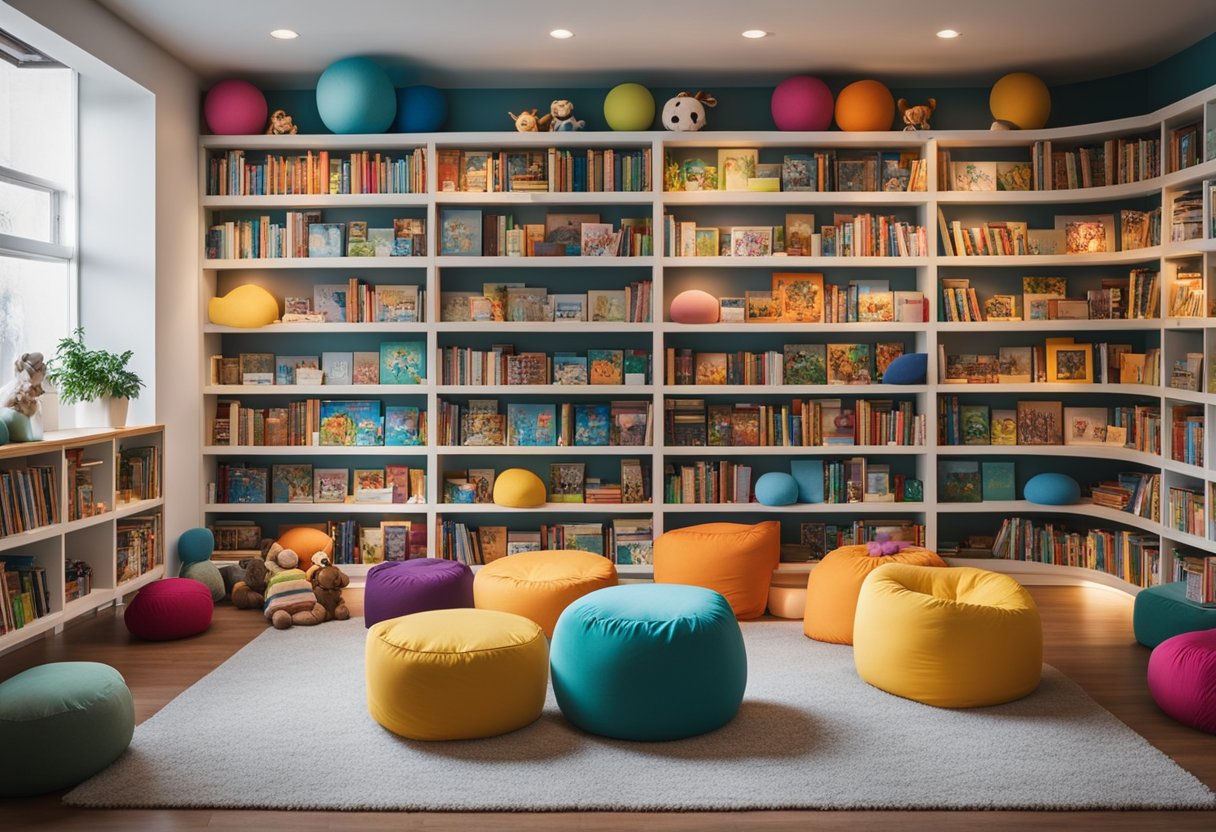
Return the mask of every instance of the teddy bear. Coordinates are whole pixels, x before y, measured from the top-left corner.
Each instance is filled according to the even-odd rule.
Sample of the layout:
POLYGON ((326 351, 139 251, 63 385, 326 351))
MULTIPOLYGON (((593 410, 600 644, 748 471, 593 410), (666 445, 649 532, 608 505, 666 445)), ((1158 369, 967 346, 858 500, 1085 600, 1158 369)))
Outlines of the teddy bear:
POLYGON ((930 130, 929 120, 935 109, 937 101, 933 98, 928 98, 926 104, 910 106, 906 99, 900 98, 897 102, 897 106, 905 126, 904 131, 930 130))
POLYGON ((548 125, 548 131, 555 132, 576 131, 585 128, 585 121, 575 118, 573 114, 574 105, 570 100, 561 99, 551 101, 549 115, 551 119, 548 125))
POLYGON ((230 597, 233 605, 239 609, 250 609, 262 607, 269 577, 269 572, 265 561, 260 558, 251 558, 240 561, 244 571, 244 579, 235 583, 230 592, 230 597))
POLYGON ((661 121, 665 129, 678 132, 700 131, 706 124, 706 107, 715 107, 717 103, 716 97, 706 92, 698 91, 692 95, 682 91, 666 102, 662 110, 661 121))
POLYGON ((294 119, 282 109, 275 109, 270 117, 269 124, 265 134, 272 135, 297 134, 299 129, 294 123, 294 119))
POLYGON ((279 547, 273 559, 280 570, 269 578, 263 608, 264 615, 276 629, 287 629, 294 625, 308 626, 323 623, 326 619, 326 609, 317 599, 303 569, 299 568, 298 556, 291 550, 279 547))
POLYGON ((547 113, 543 116, 537 117, 537 108, 533 108, 529 111, 523 111, 517 117, 514 113, 508 112, 515 124, 515 129, 520 132, 538 132, 545 128, 552 116, 547 113))
POLYGON ((0 408, 9 408, 27 417, 35 415, 39 406, 38 398, 43 392, 42 383, 46 375, 47 370, 42 353, 23 353, 14 363, 14 378, 0 388, 0 408))
POLYGON ((314 566, 308 573, 316 600, 326 609, 326 620, 348 620, 351 614, 342 596, 342 591, 350 582, 349 577, 329 561, 322 551, 313 555, 314 566))

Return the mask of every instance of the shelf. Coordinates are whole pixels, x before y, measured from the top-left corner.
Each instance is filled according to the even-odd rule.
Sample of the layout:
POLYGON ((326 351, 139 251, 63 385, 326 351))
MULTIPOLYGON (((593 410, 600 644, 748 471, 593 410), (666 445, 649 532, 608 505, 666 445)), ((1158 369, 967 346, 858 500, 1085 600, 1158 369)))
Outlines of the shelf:
POLYGON ((860 503, 817 503, 813 504, 799 503, 783 506, 769 506, 756 503, 730 503, 664 504, 665 513, 720 514, 823 514, 821 515, 888 513, 898 514, 911 513, 923 513, 926 509, 926 504, 922 502, 864 502, 860 503))
POLYGON ((549 257, 527 256, 462 256, 442 255, 436 258, 437 265, 442 268, 495 268, 510 267, 531 269, 536 268, 612 268, 629 267, 650 269, 654 264, 654 256, 603 256, 597 257, 567 256, 549 257))
POLYGON ((63 612, 52 612, 47 615, 37 619, 18 629, 10 631, 0 636, 0 654, 14 646, 63 625, 68 618, 63 612))
POLYGON ((544 333, 590 334, 613 333, 638 333, 654 331, 655 325, 650 322, 589 322, 566 321, 562 322, 495 322, 487 324, 480 324, 468 322, 441 322, 433 325, 434 330, 440 333, 453 332, 463 332, 483 334, 544 333))
POLYGON ((653 194, 648 191, 509 191, 505 192, 440 192, 435 195, 435 202, 441 209, 445 206, 484 206, 488 207, 530 204, 540 204, 562 206, 581 205, 644 205, 648 207, 653 203, 653 194))
POLYGON ((479 397, 513 395, 591 396, 606 395, 625 397, 633 396, 652 397, 655 389, 653 385, 554 385, 441 385, 437 387, 437 394, 444 396, 462 396, 479 397))
POLYGON ((403 193, 391 194, 370 193, 366 194, 291 194, 244 196, 225 196, 209 195, 201 198, 200 203, 203 208, 216 210, 223 209, 286 209, 317 208, 321 209, 351 207, 424 207, 430 203, 430 195, 423 193, 403 193))
POLYGON ((429 258, 421 256, 402 257, 297 257, 218 259, 204 258, 202 268, 212 270, 248 270, 293 269, 309 268, 350 270, 420 268, 433 264, 429 258))
POLYGON ((1022 585, 1065 585, 1090 584, 1114 589, 1133 596, 1139 593, 1142 588, 1100 571, 1083 567, 1060 566, 1036 562, 998 558, 971 558, 945 557, 947 565, 953 567, 960 566, 977 568, 1007 574, 1016 578, 1022 585))
POLYGON ((323 513, 346 514, 417 514, 426 513, 428 506, 423 503, 336 503, 314 502, 312 503, 207 503, 202 507, 205 512, 216 514, 306 514, 323 513))
POLYGON ((1108 446, 1082 445, 951 445, 949 446, 936 446, 935 451, 942 456, 1050 456, 1059 457, 1094 458, 1100 449, 1102 458, 1117 459, 1160 469, 1165 461, 1160 456, 1128 448, 1108 446))
POLYGON ((99 514, 81 518, 63 523, 63 533, 69 534, 80 530, 107 523, 113 520, 115 515, 114 510, 108 510, 99 514))
POLYGON ((1159 328, 1160 321, 1156 319, 1058 319, 1052 320, 1017 321, 949 322, 938 322, 935 329, 939 332, 964 332, 968 333, 983 332, 1053 332, 1057 331, 1070 332, 1134 331, 1159 328))
POLYGON ((711 191, 664 191, 660 200, 666 208, 685 207, 736 206, 782 206, 791 207, 813 205, 824 205, 903 206, 914 207, 924 205, 928 200, 928 194, 924 192, 844 191, 808 191, 768 192, 715 190, 711 191))
POLYGON ((424 455, 427 451, 427 446, 420 445, 408 446, 385 445, 365 446, 326 446, 314 445, 292 446, 264 446, 234 445, 228 446, 208 445, 203 447, 203 456, 229 456, 233 455, 254 456, 345 456, 368 455, 424 455))
POLYGON ((922 322, 848 323, 801 323, 797 322, 749 323, 719 323, 710 324, 688 324, 666 323, 662 327, 667 334, 735 334, 739 333, 760 334, 794 334, 809 336, 821 333, 838 333, 852 335, 867 333, 880 333, 886 335, 900 333, 929 331, 930 325, 922 322))
POLYGON ((48 525, 6 536, 0 538, 0 552, 23 547, 45 540, 58 537, 64 533, 67 525, 60 523, 48 525))
POLYGON ((1004 267, 1029 268, 1075 266, 1116 265, 1131 265, 1159 260, 1162 254, 1161 246, 1155 246, 1126 251, 1087 254, 1025 255, 1012 255, 986 256, 980 255, 946 256, 937 258, 937 266, 942 267, 1004 267))
MULTIPOLYGON (((781 271, 816 269, 820 270, 844 267, 853 268, 918 268, 930 265, 931 257, 854 256, 844 257, 798 257, 776 256, 738 257, 664 257, 658 263, 665 268, 752 268, 781 271)), ((966 258, 971 259, 995 259, 991 258, 966 258)))
POLYGON ((442 456, 485 455, 522 456, 545 455, 572 456, 624 456, 647 455, 654 453, 654 446, 438 446, 437 453, 442 456))
POLYGON ((144 574, 118 584, 113 591, 115 594, 115 600, 120 600, 126 595, 134 592, 146 585, 162 578, 165 576, 165 566, 161 564, 144 574))
POLYGON ((992 395, 1015 394, 1046 394, 1057 395, 1078 393, 1083 394, 1103 393, 1160 398, 1163 388, 1151 385, 1131 384, 1063 383, 1033 382, 1035 383, 1001 384, 993 383, 971 384, 956 384, 940 383, 934 387, 939 394, 951 394, 978 393, 992 395))
POLYGON ((957 514, 991 513, 1006 516, 1025 514, 1059 514, 1101 519, 1108 522, 1132 526, 1154 534, 1160 533, 1163 527, 1155 521, 1132 513, 1094 504, 1088 500, 1070 505, 1048 505, 1032 503, 1024 500, 988 501, 976 503, 955 503, 939 502, 938 513, 957 514))
POLYGON ((661 388, 664 395, 669 397, 727 395, 744 402, 749 396, 826 397, 852 396, 885 399, 894 396, 906 396, 929 391, 928 385, 886 385, 880 384, 852 385, 667 385, 661 388))
POLYGON ((1193 547, 1201 549, 1210 549, 1216 541, 1210 540, 1201 536, 1192 535, 1188 533, 1168 527, 1161 527, 1161 535, 1167 539, 1193 547))
POLYGON ((333 334, 390 333, 394 334, 413 333, 424 335, 428 329, 425 323, 403 323, 277 323, 255 328, 245 328, 205 324, 203 328, 204 334, 265 335, 300 334, 333 334))
POLYGON ((815 456, 838 455, 854 456, 866 454, 879 455, 916 455, 925 454, 927 450, 926 446, 891 445, 826 445, 818 446, 663 446, 662 453, 668 456, 684 455, 725 456, 791 456, 808 455, 815 456))
POLYGON ((1160 192, 1160 186, 1156 180, 1150 179, 1125 184, 1056 190, 1018 191, 953 191, 935 192, 934 197, 941 206, 957 204, 973 205, 978 204, 1006 205, 1011 204, 1071 204, 1089 202, 1100 202, 1124 199, 1136 199, 1160 192))
POLYGON ((375 396, 424 395, 434 388, 428 383, 410 385, 406 384, 396 385, 295 385, 208 385, 203 388, 203 395, 234 396, 301 396, 331 398, 338 396, 375 396))
POLYGON ((543 505, 532 508, 515 508, 499 506, 494 504, 441 504, 435 508, 437 515, 472 515, 550 513, 595 514, 648 514, 653 512, 656 507, 652 502, 636 503, 578 503, 548 502, 543 505))

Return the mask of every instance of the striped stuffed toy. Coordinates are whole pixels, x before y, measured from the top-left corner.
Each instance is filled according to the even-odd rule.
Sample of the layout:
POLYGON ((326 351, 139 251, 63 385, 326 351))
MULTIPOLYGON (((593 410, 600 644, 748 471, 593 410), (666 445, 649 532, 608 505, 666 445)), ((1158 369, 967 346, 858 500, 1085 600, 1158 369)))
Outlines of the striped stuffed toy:
POLYGON ((266 592, 264 604, 264 614, 277 629, 288 629, 293 623, 306 625, 320 623, 324 620, 324 608, 318 603, 310 582, 306 579, 304 571, 297 568, 283 570, 270 579, 266 592), (315 615, 319 606, 321 615, 315 615))

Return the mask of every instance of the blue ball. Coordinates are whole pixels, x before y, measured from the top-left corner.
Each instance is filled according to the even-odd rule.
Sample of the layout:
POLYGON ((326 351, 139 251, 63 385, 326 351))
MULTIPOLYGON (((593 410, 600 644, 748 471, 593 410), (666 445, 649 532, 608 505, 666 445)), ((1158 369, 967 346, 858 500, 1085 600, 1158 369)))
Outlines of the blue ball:
POLYGON ((448 103, 443 93, 434 87, 423 85, 417 85, 397 90, 397 111, 394 129, 398 132, 408 133, 415 132, 436 132, 441 129, 448 115, 448 103))
POLYGON ((214 536, 210 529, 203 527, 189 529, 182 533, 178 543, 178 553, 179 559, 183 564, 209 561, 214 551, 214 536))
POLYGON ((322 73, 316 88, 317 106, 321 120, 330 131, 337 134, 378 133, 386 131, 392 125, 397 109, 397 98, 390 79, 382 67, 367 58, 353 57, 340 60, 332 64, 322 73))
POLYGON ((1071 477, 1062 473, 1052 472, 1034 475, 1026 483, 1023 491, 1024 499, 1030 502, 1045 505, 1070 505, 1079 501, 1081 494, 1080 485, 1071 477))
POLYGON ((927 353, 910 353, 898 357, 889 364, 882 376, 882 383, 887 384, 905 385, 922 384, 926 382, 927 368, 927 353))
POLYGON ((791 474, 781 472, 769 472, 759 477, 755 484, 755 496, 760 504, 770 506, 779 506, 792 505, 798 501, 799 493, 798 483, 791 474))

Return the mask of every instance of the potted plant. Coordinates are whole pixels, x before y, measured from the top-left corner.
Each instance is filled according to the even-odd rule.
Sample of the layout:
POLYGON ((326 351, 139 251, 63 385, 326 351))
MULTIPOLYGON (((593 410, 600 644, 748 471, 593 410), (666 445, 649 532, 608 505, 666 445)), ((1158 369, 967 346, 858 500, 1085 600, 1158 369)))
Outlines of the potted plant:
POLYGON ((85 345, 83 327, 77 327, 72 336, 60 339, 56 348, 56 353, 49 363, 47 377, 55 387, 63 404, 77 403, 77 427, 120 427, 125 425, 129 400, 137 398, 144 382, 126 366, 134 353, 130 350, 117 354, 104 350, 90 350, 85 345))

